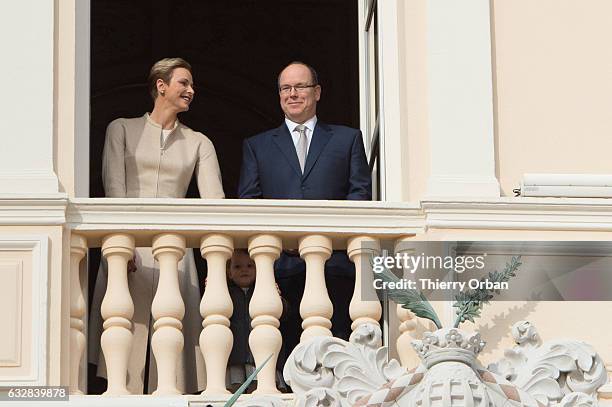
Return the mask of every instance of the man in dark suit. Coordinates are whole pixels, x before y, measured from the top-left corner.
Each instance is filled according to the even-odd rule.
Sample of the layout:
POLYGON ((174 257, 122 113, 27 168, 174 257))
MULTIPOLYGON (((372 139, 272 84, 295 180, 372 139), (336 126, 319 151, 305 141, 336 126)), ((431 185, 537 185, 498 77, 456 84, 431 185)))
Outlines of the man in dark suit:
MULTIPOLYGON (((238 194, 240 198, 340 200, 371 200, 371 178, 360 131, 349 127, 327 124, 319 121, 316 115, 316 106, 322 94, 315 69, 302 62, 292 62, 282 70, 278 77, 280 104, 286 118, 279 127, 259 134, 245 140, 243 144, 243 159, 238 194)), ((281 328, 289 352, 297 344, 301 333, 299 307, 304 288, 305 274, 305 265, 295 251, 285 251, 275 265, 276 277, 281 291, 289 303, 290 313, 287 324, 281 328)), ((354 266, 343 251, 335 251, 325 265, 327 287, 335 310, 332 319, 332 334, 347 339, 351 331, 348 309, 354 286, 354 266)))

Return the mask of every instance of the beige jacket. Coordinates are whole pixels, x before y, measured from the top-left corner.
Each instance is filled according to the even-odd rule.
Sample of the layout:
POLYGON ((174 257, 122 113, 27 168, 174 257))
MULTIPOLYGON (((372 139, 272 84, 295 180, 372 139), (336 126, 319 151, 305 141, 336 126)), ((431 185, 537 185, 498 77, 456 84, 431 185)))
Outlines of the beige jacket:
MULTIPOLYGON (((161 145, 162 128, 145 116, 129 119, 120 118, 110 123, 107 129, 103 162, 103 182, 107 197, 184 197, 194 171, 196 172, 200 195, 204 198, 224 198, 219 167, 214 147, 207 137, 177 122, 165 143, 161 145)), ((134 305, 132 347, 128 363, 128 390, 134 394, 143 394, 145 360, 149 358, 151 362, 149 373, 149 393, 157 387, 157 380, 155 360, 147 350, 147 341, 151 319, 151 306, 158 280, 158 265, 154 260, 150 248, 137 248, 136 264, 138 271, 128 275, 129 286, 134 305)), ((198 278, 192 250, 188 250, 178 268, 181 295, 185 304, 185 314, 183 320, 184 347, 178 362, 177 385, 182 392, 191 393, 203 390, 207 384, 204 363, 198 340, 202 327, 202 320, 199 313, 200 293, 198 278)), ((98 364, 98 375, 106 378, 106 370, 101 351, 100 339, 103 329, 103 320, 100 313, 101 305, 106 289, 107 276, 106 263, 102 262, 97 278, 91 308, 89 350, 89 361, 98 364)))
POLYGON ((174 128, 162 146, 161 141, 162 128, 151 120, 146 113, 143 117, 130 119, 120 118, 110 123, 107 129, 103 159, 103 181, 106 197, 167 197, 184 198, 193 172, 196 173, 199 192, 202 198, 224 198, 220 171, 214 147, 211 141, 204 135, 191 129, 177 121, 174 128))

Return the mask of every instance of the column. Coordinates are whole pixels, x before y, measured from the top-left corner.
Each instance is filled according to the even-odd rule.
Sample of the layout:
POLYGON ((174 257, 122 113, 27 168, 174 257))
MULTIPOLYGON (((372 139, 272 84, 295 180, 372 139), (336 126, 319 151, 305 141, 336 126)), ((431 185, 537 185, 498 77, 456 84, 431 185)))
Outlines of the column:
POLYGON ((177 387, 177 366, 184 344, 182 329, 182 321, 185 311, 185 307, 180 293, 178 274, 178 263, 185 254, 186 243, 185 238, 179 235, 169 233, 155 236, 152 243, 152 251, 155 258, 159 263, 159 283, 152 304, 151 311, 155 321, 151 344, 157 366, 158 386, 153 395, 169 395, 182 394, 177 387))
POLYGON ((132 321, 134 306, 128 287, 127 272, 127 263, 134 255, 135 240, 132 236, 118 233, 106 236, 103 240, 102 247, 102 255, 106 258, 108 265, 108 280, 107 289, 101 305, 101 314, 104 320, 104 331, 101 337, 101 345, 107 366, 108 384, 107 390, 104 395, 114 396, 130 394, 126 387, 127 379, 127 366, 132 343, 132 321))
POLYGON ((366 236, 356 236, 348 240, 347 245, 347 252, 349 257, 355 264, 355 283, 354 292, 349 307, 349 314, 353 322, 351 327, 354 332, 361 324, 370 323, 379 326, 379 321, 382 314, 382 307, 379 301, 373 286, 373 277, 371 263, 372 257, 377 255, 380 251, 379 243, 376 239, 366 236), (369 298, 369 300, 364 299, 364 297, 369 298))
POLYGON ((304 294, 300 306, 300 314, 303 320, 302 324, 303 332, 300 338, 301 343, 315 336, 332 336, 331 329, 331 317, 333 313, 333 306, 328 294, 325 281, 324 268, 325 262, 330 256, 332 252, 332 243, 330 238, 320 235, 309 235, 299 239, 299 248, 300 256, 306 261, 306 278, 304 294))
POLYGON ((83 394, 79 389, 79 370, 86 342, 82 319, 85 313, 85 301, 80 281, 80 263, 87 252, 87 242, 85 238, 76 234, 72 234, 70 238, 70 321, 70 394, 83 394))
POLYGON ((470 0, 462 1, 428 0, 427 12, 429 124, 431 157, 431 174, 428 182, 427 197, 500 197, 500 187, 495 174, 495 162, 493 100, 493 83, 489 0, 470 0))
POLYGON ((54 127, 54 57, 55 1, 22 0, 11 3, 11 18, 5 20, 0 26, 0 41, 3 55, 10 55, 13 62, 0 65, 0 76, 4 78, 29 78, 25 80, 17 80, 5 81, 2 91, 11 96, 0 101, 0 110, 7 119, 2 127, 6 142, 0 150, 0 191, 7 193, 41 194, 58 193, 59 189, 58 179, 54 171, 53 153, 54 127), (18 32, 19 41, 14 40, 18 32))
POLYGON ((201 240, 200 248, 202 256, 206 259, 208 267, 207 284, 200 305, 200 310, 203 320, 203 328, 199 340, 201 350, 205 361, 207 376, 207 386, 203 395, 224 395, 228 394, 225 383, 225 376, 227 364, 233 344, 233 336, 229 326, 233 308, 227 285, 226 264, 233 252, 233 242, 231 237, 220 234, 205 235, 201 240))
POLYGON ((258 374, 257 388, 254 393, 261 394, 280 393, 276 387, 275 372, 278 355, 282 345, 282 339, 279 329, 280 324, 279 319, 282 314, 282 302, 277 289, 274 276, 274 261, 279 257, 282 246, 282 241, 278 236, 261 234, 249 238, 249 254, 256 263, 256 280, 254 292, 249 307, 252 330, 249 336, 249 345, 257 367, 261 365, 269 355, 274 354, 258 374))

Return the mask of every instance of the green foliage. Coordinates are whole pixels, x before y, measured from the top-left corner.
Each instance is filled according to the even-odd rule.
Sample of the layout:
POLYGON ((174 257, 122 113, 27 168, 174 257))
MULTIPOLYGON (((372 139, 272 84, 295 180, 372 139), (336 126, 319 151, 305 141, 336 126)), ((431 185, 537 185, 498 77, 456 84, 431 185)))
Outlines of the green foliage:
POLYGON ((258 367, 256 369, 246 380, 236 391, 228 401, 224 405, 224 407, 230 407, 235 404, 238 399, 244 392, 255 378, 261 369, 263 368, 273 355, 274 354, 270 354, 262 364, 258 367))
MULTIPOLYGON (((418 317, 427 319, 433 322, 439 330, 442 326, 436 313, 431 305, 421 291, 417 289, 386 289, 388 296, 395 302, 402 305, 402 307, 411 311, 418 317)), ((401 280, 386 268, 384 268, 382 272, 374 275, 379 277, 384 281, 388 283, 396 283, 401 280)))
MULTIPOLYGON (((467 320, 474 322, 474 319, 480 316, 480 313, 484 305, 488 303, 497 294, 499 294, 499 290, 481 288, 483 289, 474 289, 460 293, 455 296, 455 302, 453 307, 457 308, 456 313, 457 317, 454 324, 455 328, 467 320)), ((506 264, 505 269, 501 272, 496 271, 489 273, 487 277, 480 280, 481 282, 487 280, 493 283, 509 282, 510 278, 515 277, 518 269, 522 264, 520 260, 522 256, 513 256, 510 262, 506 264)))

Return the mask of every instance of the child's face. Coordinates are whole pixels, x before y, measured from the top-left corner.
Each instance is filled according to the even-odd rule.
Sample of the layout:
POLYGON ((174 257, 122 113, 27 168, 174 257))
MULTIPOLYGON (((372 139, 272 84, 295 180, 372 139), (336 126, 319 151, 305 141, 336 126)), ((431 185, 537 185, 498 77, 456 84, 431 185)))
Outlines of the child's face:
POLYGON ((254 261, 250 258, 248 254, 243 252, 235 252, 232 257, 230 263, 229 277, 238 287, 245 288, 253 286, 256 276, 256 269, 254 261))

